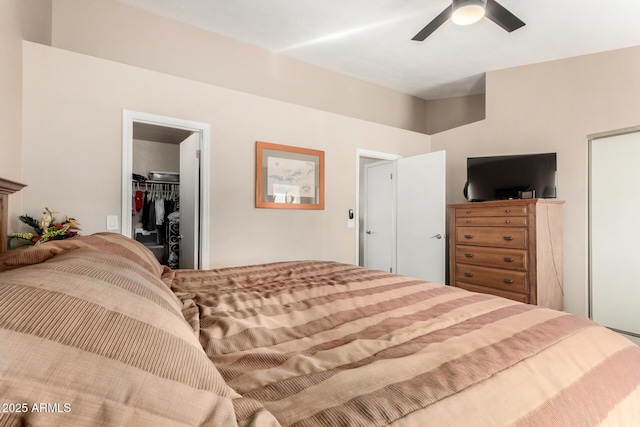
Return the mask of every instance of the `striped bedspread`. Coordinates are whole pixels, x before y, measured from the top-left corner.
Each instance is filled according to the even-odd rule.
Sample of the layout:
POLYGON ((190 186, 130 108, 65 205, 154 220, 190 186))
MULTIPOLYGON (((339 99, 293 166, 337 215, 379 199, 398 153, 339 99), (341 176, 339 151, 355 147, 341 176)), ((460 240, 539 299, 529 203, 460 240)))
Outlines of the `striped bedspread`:
POLYGON ((283 426, 378 426, 382 425, 447 426, 584 426, 599 425, 640 426, 640 348, 617 334, 584 319, 572 315, 378 271, 330 262, 291 262, 205 271, 175 270, 171 288, 183 302, 183 314, 199 336, 201 345, 229 386, 244 397, 233 402, 239 422, 250 420, 256 401, 264 405, 283 426))

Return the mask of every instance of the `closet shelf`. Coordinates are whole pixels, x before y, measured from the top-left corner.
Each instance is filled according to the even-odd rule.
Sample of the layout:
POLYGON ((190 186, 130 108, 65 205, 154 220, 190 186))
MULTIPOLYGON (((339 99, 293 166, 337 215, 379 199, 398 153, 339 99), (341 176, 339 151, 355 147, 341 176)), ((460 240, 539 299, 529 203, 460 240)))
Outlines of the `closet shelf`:
POLYGON ((132 184, 146 185, 151 184, 160 184, 179 185, 180 183, 181 182, 169 181, 154 181, 150 180, 146 181, 140 181, 132 180, 132 184))

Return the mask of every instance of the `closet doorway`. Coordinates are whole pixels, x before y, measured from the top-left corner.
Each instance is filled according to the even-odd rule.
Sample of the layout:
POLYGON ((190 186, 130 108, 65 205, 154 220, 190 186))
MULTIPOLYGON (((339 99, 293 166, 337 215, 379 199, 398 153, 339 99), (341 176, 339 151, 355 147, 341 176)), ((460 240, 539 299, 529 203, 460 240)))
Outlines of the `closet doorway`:
POLYGON ((209 226, 210 128, 209 124, 127 110, 123 110, 122 234, 147 244, 161 262, 173 268, 206 269, 209 263, 209 226))

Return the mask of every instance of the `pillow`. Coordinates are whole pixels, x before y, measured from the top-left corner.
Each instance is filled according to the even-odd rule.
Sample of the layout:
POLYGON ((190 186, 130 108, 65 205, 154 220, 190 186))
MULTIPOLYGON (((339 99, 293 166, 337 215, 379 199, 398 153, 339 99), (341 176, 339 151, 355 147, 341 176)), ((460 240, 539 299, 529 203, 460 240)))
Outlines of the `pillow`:
POLYGON ((237 426, 233 401, 238 395, 227 386, 214 364, 207 357, 192 330, 181 315, 182 304, 161 281, 146 270, 153 264, 133 240, 111 235, 100 235, 87 238, 74 238, 29 248, 12 261, 41 259, 53 253, 54 257, 48 261, 0 273, 0 392, 7 411, 0 411, 0 425, 124 425, 147 426, 205 425, 237 426))
POLYGON ((0 256, 0 271, 41 263, 57 255, 80 248, 93 248, 101 251, 115 253, 134 261, 157 277, 161 277, 164 269, 152 252, 140 242, 116 233, 103 232, 85 236, 79 236, 61 240, 52 240, 42 244, 8 251, 0 256))

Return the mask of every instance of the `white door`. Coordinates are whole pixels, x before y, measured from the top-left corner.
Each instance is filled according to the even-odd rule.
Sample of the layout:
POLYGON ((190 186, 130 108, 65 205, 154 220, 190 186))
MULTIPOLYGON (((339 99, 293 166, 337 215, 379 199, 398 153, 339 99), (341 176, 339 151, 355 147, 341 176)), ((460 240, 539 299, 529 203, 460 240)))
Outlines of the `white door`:
POLYGON ((200 265, 199 241, 200 231, 200 136, 199 132, 195 132, 180 144, 180 239, 179 268, 184 269, 198 269, 200 265))
POLYGON ((445 190, 446 168, 446 151, 436 152, 397 160, 397 206, 396 217, 397 273, 437 283, 445 283, 446 260, 445 256, 446 246, 446 199, 445 190))
POLYGON ((640 300, 640 286, 637 279, 640 274, 640 264, 637 259, 640 252, 640 229, 635 225, 640 209, 640 198, 635 191, 635 186, 640 180, 640 169, 637 164, 637 160, 640 156, 640 131, 590 140, 590 242, 591 316, 594 321, 603 325, 617 330, 640 335, 640 312, 637 307, 640 300))
POLYGON ((387 271, 392 271, 394 261, 393 257, 395 245, 393 227, 394 205, 394 185, 392 179, 393 163, 389 161, 383 161, 365 165, 364 169, 365 173, 365 210, 364 221, 365 225, 364 252, 364 266, 373 269, 387 271))

